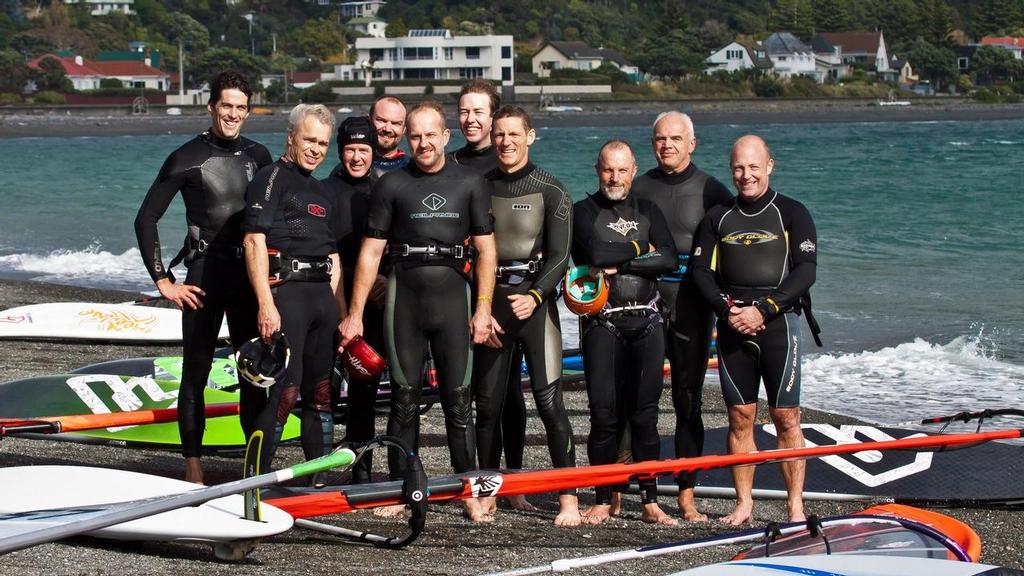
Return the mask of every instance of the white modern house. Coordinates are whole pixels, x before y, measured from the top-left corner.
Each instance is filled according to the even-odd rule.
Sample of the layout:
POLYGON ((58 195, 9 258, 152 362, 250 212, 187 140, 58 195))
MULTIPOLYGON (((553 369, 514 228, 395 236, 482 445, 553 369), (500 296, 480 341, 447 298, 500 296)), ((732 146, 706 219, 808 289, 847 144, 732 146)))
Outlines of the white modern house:
POLYGON ((85 4, 88 8, 91 15, 96 16, 106 15, 112 12, 122 12, 125 14, 134 14, 132 7, 134 0, 122 0, 118 1, 104 0, 64 0, 65 4, 85 4))
POLYGON ((478 78, 488 79, 504 85, 512 85, 514 81, 513 39, 512 35, 453 36, 448 29, 409 30, 408 36, 395 38, 358 38, 355 43, 357 64, 353 66, 336 66, 335 78, 346 80, 365 80, 368 74, 371 80, 464 80, 478 78))
POLYGON ((812 48, 788 32, 776 32, 769 36, 763 43, 766 52, 772 64, 776 75, 786 78, 801 76, 811 77, 820 82, 822 78, 816 64, 815 54, 812 48))
POLYGON ((737 40, 717 50, 705 59, 705 66, 704 73, 709 75, 719 71, 734 72, 741 70, 755 68, 761 70, 768 70, 772 68, 772 64, 763 45, 759 43, 742 42, 737 40))

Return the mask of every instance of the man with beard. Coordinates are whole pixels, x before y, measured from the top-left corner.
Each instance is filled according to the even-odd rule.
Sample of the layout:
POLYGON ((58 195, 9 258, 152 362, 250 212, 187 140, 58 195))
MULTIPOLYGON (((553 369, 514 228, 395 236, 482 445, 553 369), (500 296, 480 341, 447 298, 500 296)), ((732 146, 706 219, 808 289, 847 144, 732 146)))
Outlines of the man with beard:
POLYGON ((248 188, 244 243, 248 275, 259 304, 257 320, 260 336, 268 343, 276 332, 283 332, 289 345, 290 358, 284 375, 269 387, 267 403, 256 419, 256 427, 263 432, 264 440, 259 459, 261 473, 270 469, 280 431, 301 393, 302 448, 307 461, 322 456, 333 445, 333 416, 330 404, 330 381, 339 317, 345 311, 345 303, 338 286, 341 274, 334 223, 336 217, 334 200, 312 173, 325 158, 334 126, 334 116, 324 105, 299 104, 290 112, 285 152, 282 158, 260 171, 248 188))
MULTIPOLYGON (((182 310, 183 367, 178 402, 178 426, 186 465, 185 480, 202 484, 203 476, 200 458, 205 424, 204 395, 219 332, 226 312, 232 345, 235 349, 257 335, 256 318, 257 303, 247 279, 242 250, 242 221, 244 213, 246 188, 258 170, 273 161, 265 146, 239 135, 249 112, 249 102, 252 92, 244 76, 231 70, 220 73, 211 83, 211 94, 207 109, 212 121, 211 128, 179 148, 168 157, 142 203, 135 221, 136 234, 145 265, 161 295, 182 310), (179 190, 185 203, 188 232, 185 249, 164 268, 157 224, 179 190), (183 256, 189 271, 184 283, 176 283, 170 271, 183 256)), ((252 432, 255 415, 261 410, 263 401, 258 390, 243 386, 240 392, 241 424, 246 437, 252 432)))
MULTIPOLYGON (((718 316, 719 375, 729 418, 728 453, 744 453, 756 450, 753 434, 760 382, 765 384, 771 419, 777 430, 777 448, 802 448, 804 440, 800 425, 800 329, 795 316, 804 310, 817 340, 816 324, 810 315, 807 294, 816 277, 816 229, 806 206, 773 190, 768 183, 775 166, 767 144, 758 136, 746 135, 735 141, 730 162, 738 195, 733 203, 713 207, 703 220, 694 239, 692 276, 698 290, 718 316)), ((751 521, 753 510, 752 489, 754 466, 732 468, 737 497, 736 507, 720 521, 734 527, 751 521)), ((789 522, 799 522, 805 519, 802 497, 805 464, 802 460, 780 463, 786 487, 789 522)))
POLYGON ((404 167, 409 164, 410 159, 399 147, 405 132, 406 124, 406 109, 404 105, 398 98, 391 96, 383 96, 375 101, 370 110, 370 118, 376 132, 377 139, 373 162, 373 176, 376 178, 389 171, 404 167))
MULTIPOLYGON (((365 305, 386 246, 392 259, 385 310, 385 329, 393 391, 387 432, 417 450, 418 438, 420 376, 429 346, 436 368, 452 466, 458 474, 476 469, 475 442, 469 381, 473 346, 494 338, 491 315, 496 259, 490 212, 490 186, 479 173, 445 160, 444 149, 450 138, 441 105, 435 102, 424 102, 413 107, 408 116, 408 142, 415 159, 411 165, 388 173, 374 186, 367 229, 358 260, 350 312, 341 325, 343 345, 362 334, 365 305), (476 271, 476 308, 470 318, 470 273, 476 271), (476 262, 470 262, 471 247, 477 251, 476 262)), ((404 478, 405 457, 398 450, 389 450, 390 477, 394 480, 404 478)), ((464 501, 466 517, 475 522, 490 520, 476 498, 464 501)), ((387 509, 384 514, 402 514, 403 506, 387 509)))
MULTIPOLYGON (((675 268, 676 256, 672 236, 661 212, 655 204, 631 194, 631 188, 637 169, 633 150, 624 142, 612 139, 601 148, 596 168, 600 186, 599 191, 574 205, 572 258, 576 266, 588 266, 602 269, 610 292, 603 308, 594 315, 581 319, 581 342, 590 408, 591 431, 588 440, 588 455, 591 466, 616 463, 620 439, 629 423, 632 453, 635 461, 656 460, 660 457, 660 439, 657 428, 658 404, 661 395, 664 352, 663 320, 658 308, 657 277, 675 268)), ((640 480, 644 522, 675 526, 677 521, 658 507, 656 480, 640 480)), ((595 504, 584 513, 584 522, 599 525, 610 516, 612 486, 597 487, 595 504)))
MULTIPOLYGON (((561 333, 557 309, 554 302, 555 291, 568 264, 571 238, 572 202, 563 185, 549 173, 535 166, 529 159, 529 149, 536 137, 527 113, 519 107, 507 106, 495 113, 492 129, 499 167, 486 175, 494 184, 491 201, 498 258, 497 281, 493 309, 495 331, 499 334, 501 347, 476 346, 473 381, 477 415, 477 443, 481 468, 499 469, 502 444, 501 427, 508 394, 522 395, 519 347, 525 352, 537 410, 545 426, 552 465, 561 468, 575 466, 575 451, 572 429, 563 403, 561 383, 561 333), (509 383, 514 383, 514 391, 509 389, 509 383)), ((581 521, 575 490, 568 490, 559 495, 560 510, 554 521, 556 526, 577 527, 581 521)), ((481 499, 486 510, 495 510, 494 497, 481 499)), ((522 441, 517 439, 519 463, 522 456, 522 441)), ((513 459, 506 442, 506 461, 513 459)), ((525 412, 519 427, 525 428, 525 412)))
MULTIPOLYGON (((676 414, 675 453, 677 457, 699 457, 703 450, 704 429, 701 414, 701 395, 707 367, 713 320, 711 309, 695 289, 686 272, 694 234, 705 214, 713 206, 729 202, 733 196, 722 183, 699 169, 691 160, 697 143, 691 118, 679 112, 667 112, 658 116, 653 126, 652 147, 658 166, 635 179, 633 190, 637 197, 649 200, 660 208, 672 233, 678 259, 677 270, 659 277, 658 288, 660 294, 659 307, 665 320, 666 349, 671 368, 672 398, 676 414)), ((708 518, 697 510, 694 495, 696 473, 683 473, 678 478, 679 491, 678 504, 683 518, 688 521, 704 521, 708 518)))

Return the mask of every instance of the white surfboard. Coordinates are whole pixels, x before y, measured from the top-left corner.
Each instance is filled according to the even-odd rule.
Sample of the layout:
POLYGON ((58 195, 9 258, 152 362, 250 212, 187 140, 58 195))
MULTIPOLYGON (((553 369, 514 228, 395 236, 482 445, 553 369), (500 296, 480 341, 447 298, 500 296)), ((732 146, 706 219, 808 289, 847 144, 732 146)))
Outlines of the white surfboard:
MULTIPOLYGON (((49 339, 87 340, 98 341, 180 342, 182 338, 181 321, 181 311, 170 308, 159 308, 119 304, 64 302, 31 305, 0 311, 0 338, 49 339)), ((222 340, 228 337, 227 325, 223 323, 219 336, 222 340)))
MULTIPOLYGON (((829 555, 795 556, 776 558, 762 558, 729 562, 701 567, 676 573, 671 576, 785 576, 795 574, 830 576, 902 576, 920 574, 931 576, 965 576, 982 574, 997 567, 983 564, 947 560, 903 557, 887 555, 833 554, 829 555)), ((1015 572, 1000 572, 1000 574, 1014 574, 1015 572)))
MULTIPOLYGON (((196 484, 174 479, 127 471, 78 466, 38 465, 0 469, 0 513, 14 513, 61 508, 69 508, 138 500, 186 492, 198 488, 196 484)), ((233 494, 197 506, 181 508, 87 533, 100 538, 124 540, 203 542, 214 544, 257 539, 281 533, 293 527, 293 519, 289 514, 268 504, 261 504, 262 522, 251 521, 244 518, 243 495, 233 494)))

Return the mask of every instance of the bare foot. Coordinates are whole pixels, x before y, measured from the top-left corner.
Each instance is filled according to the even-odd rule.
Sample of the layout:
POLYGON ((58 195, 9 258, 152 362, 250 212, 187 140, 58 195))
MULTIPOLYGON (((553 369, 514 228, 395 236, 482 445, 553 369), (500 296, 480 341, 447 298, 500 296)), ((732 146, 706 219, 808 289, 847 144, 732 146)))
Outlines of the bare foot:
POLYGON ((609 514, 611 516, 617 516, 621 514, 622 510, 622 493, 617 491, 613 491, 612 494, 610 503, 609 514))
POLYGON ((407 506, 398 504, 400 505, 383 506, 373 509, 373 515, 382 518, 397 518, 402 517, 406 514, 407 506))
POLYGON ((657 503, 644 504, 644 509, 641 518, 643 522, 651 524, 656 524, 664 526, 678 526, 678 520, 670 516, 661 509, 657 503))
POLYGON ((474 498, 469 498, 463 501, 465 517, 472 522, 477 523, 484 523, 493 522, 493 515, 486 513, 480 499, 474 498))
POLYGON ((492 515, 497 512, 497 497, 492 497, 487 496, 483 497, 479 497, 477 500, 480 502, 481 509, 485 514, 492 515))
POLYGON ((694 494, 692 489, 685 489, 680 491, 678 498, 678 504, 683 520, 693 523, 706 522, 708 519, 707 515, 700 512, 697 508, 695 501, 694 494))
POLYGON ((528 501, 524 495, 516 495, 507 497, 505 498, 510 507, 515 510, 529 512, 538 512, 540 508, 538 508, 528 501))
POLYGON ((752 502, 738 502, 732 513, 720 519, 720 522, 727 525, 736 527, 748 523, 752 520, 752 511, 753 507, 752 502))
POLYGON ((799 500, 795 502, 788 502, 787 507, 789 518, 789 522, 801 522, 806 521, 806 517, 802 500, 799 500))
POLYGON ((204 481, 200 458, 198 457, 189 457, 185 459, 185 481, 202 485, 204 481))
POLYGON ((604 523, 610 517, 610 505, 594 505, 583 512, 581 519, 583 523, 591 525, 598 525, 604 523))
POLYGON ((578 499, 575 495, 559 495, 559 501, 560 509, 554 520, 555 527, 577 527, 582 524, 583 518, 579 510, 578 499))

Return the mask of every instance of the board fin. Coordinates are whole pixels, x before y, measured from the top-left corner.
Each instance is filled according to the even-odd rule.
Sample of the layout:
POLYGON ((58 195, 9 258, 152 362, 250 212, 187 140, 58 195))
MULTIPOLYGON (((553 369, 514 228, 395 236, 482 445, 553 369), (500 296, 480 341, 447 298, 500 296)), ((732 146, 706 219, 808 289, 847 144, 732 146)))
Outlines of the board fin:
MULTIPOLYGON (((260 463, 260 454, 262 449, 263 439, 263 431, 257 430, 252 433, 247 443, 244 461, 243 477, 247 478, 259 475, 260 463)), ((245 519, 255 521, 262 521, 260 505, 260 488, 255 488, 243 493, 245 519)))

